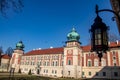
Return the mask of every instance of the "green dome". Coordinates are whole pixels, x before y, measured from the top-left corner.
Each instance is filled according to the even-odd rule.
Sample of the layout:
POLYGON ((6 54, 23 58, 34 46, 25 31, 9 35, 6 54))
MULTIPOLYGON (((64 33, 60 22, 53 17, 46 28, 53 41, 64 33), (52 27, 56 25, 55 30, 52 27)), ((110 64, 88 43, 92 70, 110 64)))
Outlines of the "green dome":
POLYGON ((16 45, 16 49, 23 50, 24 46, 25 45, 21 42, 23 41, 19 41, 16 45))
POLYGON ((80 37, 80 36, 76 31, 74 27, 70 33, 68 33, 67 37, 68 41, 79 41, 80 37))

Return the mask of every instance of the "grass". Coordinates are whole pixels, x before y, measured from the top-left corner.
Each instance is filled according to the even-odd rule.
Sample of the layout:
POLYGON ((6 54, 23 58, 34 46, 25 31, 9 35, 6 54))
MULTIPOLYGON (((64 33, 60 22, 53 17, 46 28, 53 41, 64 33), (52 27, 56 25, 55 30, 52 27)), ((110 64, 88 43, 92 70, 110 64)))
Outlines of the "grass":
MULTIPOLYGON (((32 75, 22 74, 16 73, 15 72, 14 77, 10 77, 9 73, 5 72, 7 73, 3 72, 5 73, 1 72, 0 73, 0 80, 111 80, 109 79, 80 79, 66 78, 54 78, 48 77, 38 76, 32 75)), ((114 80, 114 79, 113 78, 113 80, 114 80)))
POLYGON ((23 74, 15 73, 14 76, 10 77, 10 74, 8 73, 1 73, 0 71, 0 80, 81 80, 79 79, 64 78, 57 78, 45 77, 32 75, 23 74))

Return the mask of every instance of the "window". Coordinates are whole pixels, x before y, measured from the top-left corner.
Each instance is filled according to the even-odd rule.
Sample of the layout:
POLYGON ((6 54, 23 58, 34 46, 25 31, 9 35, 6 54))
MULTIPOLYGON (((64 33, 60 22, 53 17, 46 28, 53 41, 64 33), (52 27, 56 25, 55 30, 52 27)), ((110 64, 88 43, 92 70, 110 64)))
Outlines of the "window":
POLYGON ((91 76, 91 72, 89 72, 89 76, 91 76))
POLYGON ((49 66, 49 62, 47 62, 47 66, 49 66))
POLYGON ((35 62, 33 62, 33 65, 35 65, 35 62))
POLYGON ((70 71, 68 71, 68 75, 70 75, 70 71))
POLYGON ((55 74, 57 74, 57 70, 55 70, 55 74))
POLYGON ((88 67, 89 67, 93 66, 91 65, 91 61, 89 59, 88 63, 88 67))
POLYGON ((88 53, 88 57, 89 56, 92 54, 88 53))
POLYGON ((95 75, 98 76, 99 75, 97 71, 95 75))
POLYGON ((113 60, 116 60, 116 57, 114 55, 113 60))
POLYGON ((114 72, 114 76, 117 77, 118 76, 118 72, 114 72))
POLYGON ((103 76, 106 76, 106 72, 103 72, 103 76))
POLYGON ((46 62, 44 62, 44 66, 46 66, 46 62))
POLYGON ((54 70, 52 70, 52 73, 54 73, 54 70))
POLYGON ((102 59, 101 64, 101 66, 106 66, 106 60, 104 59, 102 59))
POLYGON ((52 66, 54 66, 54 60, 52 63, 52 66))
POLYGON ((48 70, 46 70, 46 73, 48 73, 48 70))
POLYGON ((58 64, 56 60, 56 62, 56 67, 58 64))
POLYGON ((84 75, 84 72, 82 72, 82 75, 84 75))
POLYGON ((63 74, 63 70, 62 69, 61 74, 63 74))
POLYGON ((41 65, 41 62, 39 62, 39 65, 41 65))
POLYGON ((62 67, 64 63, 62 60, 62 67))
POLYGON ((94 62, 94 66, 98 66, 98 59, 95 59, 94 62))
POLYGON ((115 56, 115 51, 113 51, 113 55, 115 56))
POLYGON ((71 60, 68 60, 68 65, 71 65, 71 60))
POLYGON ((45 69, 44 72, 45 74, 45 69))
POLYGON ((114 66, 116 66, 116 63, 113 63, 114 66))

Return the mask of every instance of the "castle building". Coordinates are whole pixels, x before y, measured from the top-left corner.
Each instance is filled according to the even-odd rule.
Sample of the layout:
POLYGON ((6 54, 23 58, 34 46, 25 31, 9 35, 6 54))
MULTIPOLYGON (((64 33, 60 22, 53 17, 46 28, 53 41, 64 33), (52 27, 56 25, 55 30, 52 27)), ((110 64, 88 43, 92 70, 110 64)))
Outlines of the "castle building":
POLYGON ((7 54, 2 54, 1 57, 1 63, 0 68, 0 72, 7 72, 9 68, 10 58, 7 54))
POLYGON ((23 73, 29 74, 28 73, 31 69, 32 74, 38 75, 41 76, 58 77, 62 77, 81 78, 99 78, 120 79, 120 42, 118 41, 109 43, 109 51, 106 52, 108 53, 104 53, 100 63, 98 56, 95 52, 91 52, 91 46, 89 45, 85 46, 81 46, 80 41, 79 43, 80 36, 76 31, 74 27, 72 30, 67 36, 66 46, 62 47, 53 48, 43 49, 39 49, 30 51, 26 53, 24 53, 24 49, 23 51, 24 46, 22 42, 17 43, 16 48, 17 49, 15 49, 10 62, 10 68, 14 68, 16 73, 17 72, 20 70, 23 73))

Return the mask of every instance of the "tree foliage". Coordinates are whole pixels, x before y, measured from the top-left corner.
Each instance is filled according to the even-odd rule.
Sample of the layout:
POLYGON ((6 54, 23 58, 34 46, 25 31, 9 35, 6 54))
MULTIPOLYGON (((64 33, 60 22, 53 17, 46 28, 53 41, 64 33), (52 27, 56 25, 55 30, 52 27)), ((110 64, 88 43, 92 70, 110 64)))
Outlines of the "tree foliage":
POLYGON ((115 42, 116 40, 120 40, 120 37, 113 33, 109 33, 108 38, 109 36, 109 41, 111 42, 115 42))
POLYGON ((29 75, 33 74, 31 72, 31 68, 28 73, 28 75, 29 75))
POLYGON ((12 57, 13 49, 10 47, 9 46, 5 53, 9 56, 12 57))
POLYGON ((0 12, 3 16, 7 16, 5 15, 9 12, 6 12, 12 10, 16 12, 17 12, 21 11, 24 6, 23 5, 23 0, 0 0, 0 12))
POLYGON ((0 67, 1 65, 1 57, 3 52, 2 47, 1 45, 0 48, 0 67))
POLYGON ((21 73, 21 69, 19 69, 18 73, 21 73))

